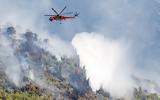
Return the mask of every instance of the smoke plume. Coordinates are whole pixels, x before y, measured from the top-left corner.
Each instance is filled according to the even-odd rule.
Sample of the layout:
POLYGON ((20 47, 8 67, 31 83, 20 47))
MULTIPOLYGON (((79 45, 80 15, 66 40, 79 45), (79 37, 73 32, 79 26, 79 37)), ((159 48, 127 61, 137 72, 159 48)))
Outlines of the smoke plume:
POLYGON ((6 39, 1 33, 0 36, 0 41, 1 39, 0 48, 0 64, 2 68, 4 67, 6 68, 5 71, 6 74, 11 81, 15 83, 16 86, 20 86, 20 83, 22 79, 22 73, 20 64, 18 60, 14 54, 14 52, 11 46, 11 42, 6 39))
POLYGON ((87 78, 89 78, 92 89, 95 91, 102 87, 113 95, 118 96, 123 96, 127 93, 125 92, 131 92, 132 87, 133 87, 131 80, 129 76, 131 75, 131 68, 132 64, 130 64, 129 54, 128 52, 128 48, 125 43, 121 42, 123 41, 113 40, 106 38, 102 35, 100 35, 96 33, 82 33, 76 35, 73 40, 72 43, 76 50, 81 62, 81 66, 85 66, 85 67, 87 71, 87 78))

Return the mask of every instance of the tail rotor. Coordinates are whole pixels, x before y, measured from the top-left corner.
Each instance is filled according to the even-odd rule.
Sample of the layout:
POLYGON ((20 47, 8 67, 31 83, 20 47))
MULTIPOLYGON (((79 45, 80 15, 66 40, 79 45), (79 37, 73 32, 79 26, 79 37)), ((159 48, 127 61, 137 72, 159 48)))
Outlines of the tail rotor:
POLYGON ((73 15, 76 17, 80 16, 79 15, 79 13, 77 12, 73 15))

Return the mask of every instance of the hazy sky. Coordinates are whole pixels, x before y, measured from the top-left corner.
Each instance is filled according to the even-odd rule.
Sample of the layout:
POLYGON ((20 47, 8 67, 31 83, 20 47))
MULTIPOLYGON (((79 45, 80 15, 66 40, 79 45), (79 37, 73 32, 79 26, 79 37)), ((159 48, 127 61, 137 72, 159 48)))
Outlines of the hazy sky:
POLYGON ((56 34, 62 38, 66 40, 71 40, 75 33, 93 29, 91 24, 95 23, 90 19, 94 19, 96 15, 91 16, 89 9, 90 9, 89 4, 87 1, 83 0, 79 1, 65 0, 42 0, 38 1, 34 0, 27 0, 29 1, 23 0, 0 0, 0 16, 4 19, 0 19, 0 23, 7 23, 5 22, 12 23, 16 23, 16 24, 21 26, 26 25, 26 29, 27 28, 31 30, 34 30, 32 26, 35 28, 43 30, 50 32, 50 34, 56 34), (51 22, 47 19, 49 18, 42 15, 47 14, 55 14, 51 9, 52 7, 56 9, 58 11, 60 11, 65 6, 67 6, 67 8, 65 11, 65 12, 69 12, 71 11, 80 13, 80 17, 76 19, 70 20, 68 20, 64 22, 61 22, 64 24, 59 24, 59 22, 51 22))

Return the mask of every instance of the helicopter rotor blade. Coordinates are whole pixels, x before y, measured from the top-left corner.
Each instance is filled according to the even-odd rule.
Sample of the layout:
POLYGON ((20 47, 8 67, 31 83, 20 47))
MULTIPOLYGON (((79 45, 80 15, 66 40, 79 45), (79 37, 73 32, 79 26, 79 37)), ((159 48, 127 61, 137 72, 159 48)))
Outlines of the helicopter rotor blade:
POLYGON ((47 14, 49 15, 43 15, 46 16, 57 16, 55 15, 47 14))
POLYGON ((59 15, 67 8, 66 5, 58 15, 59 15))
POLYGON ((73 12, 67 12, 65 13, 60 14, 62 15, 66 15, 73 14, 73 12))
POLYGON ((58 16, 58 12, 53 8, 50 8, 55 12, 58 16))

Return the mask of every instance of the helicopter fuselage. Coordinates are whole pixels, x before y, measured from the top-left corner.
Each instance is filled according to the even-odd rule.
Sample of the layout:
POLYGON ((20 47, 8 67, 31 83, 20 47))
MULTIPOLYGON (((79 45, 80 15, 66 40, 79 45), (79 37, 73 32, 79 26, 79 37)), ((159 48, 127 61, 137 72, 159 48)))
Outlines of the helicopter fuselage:
POLYGON ((55 20, 58 21, 65 20, 66 19, 75 18, 75 16, 61 16, 57 15, 59 16, 52 16, 48 19, 51 21, 55 20))

